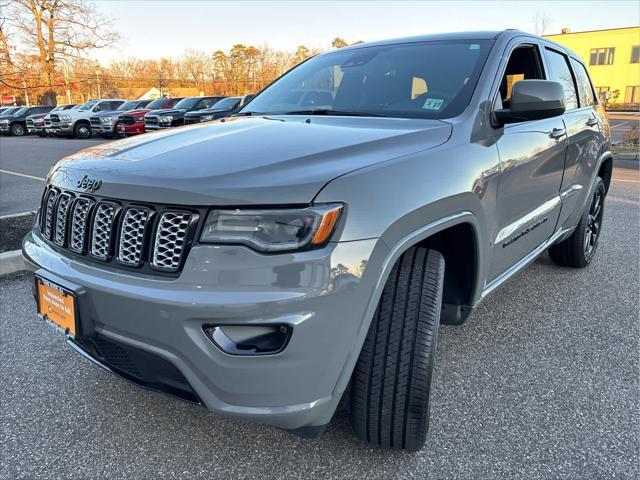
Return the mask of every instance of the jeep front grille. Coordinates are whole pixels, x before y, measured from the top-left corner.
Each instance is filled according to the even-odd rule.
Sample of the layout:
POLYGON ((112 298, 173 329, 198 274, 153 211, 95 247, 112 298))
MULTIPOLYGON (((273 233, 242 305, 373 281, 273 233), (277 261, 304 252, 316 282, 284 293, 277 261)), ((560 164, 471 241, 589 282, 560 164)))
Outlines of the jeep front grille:
POLYGON ((95 260, 125 267, 144 268, 167 273, 174 273, 180 270, 192 241, 199 216, 198 210, 178 209, 153 205, 144 205, 77 194, 48 186, 43 196, 41 212, 40 227, 45 238, 61 248, 67 249, 75 254, 89 257, 95 260))

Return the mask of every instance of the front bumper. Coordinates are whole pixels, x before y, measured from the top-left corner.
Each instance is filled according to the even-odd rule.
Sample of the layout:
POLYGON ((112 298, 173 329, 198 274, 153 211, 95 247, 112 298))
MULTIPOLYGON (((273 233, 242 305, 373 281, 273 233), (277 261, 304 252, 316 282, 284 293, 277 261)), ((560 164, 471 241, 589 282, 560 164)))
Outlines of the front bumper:
POLYGON ((42 239, 36 231, 25 238, 22 251, 32 269, 39 269, 52 280, 77 291, 80 312, 78 342, 88 342, 97 336, 159 357, 173 365, 185 379, 197 398, 211 410, 227 416, 237 416, 288 429, 321 426, 329 422, 346 386, 368 326, 364 316, 376 285, 377 265, 388 253, 387 247, 376 239, 331 244, 320 250, 278 255, 262 255, 242 246, 195 245, 190 252, 182 272, 177 279, 167 279, 135 272, 103 268, 60 253, 42 239), (203 325, 257 325, 274 323, 290 325, 293 329, 289 343, 281 353, 262 356, 237 356, 226 354, 210 341, 203 331, 203 325))
POLYGON ((110 124, 101 125, 103 124, 99 125, 91 125, 91 130, 93 135, 113 135, 115 131, 115 124, 110 124))
POLYGON ((133 135, 145 133, 145 127, 144 123, 140 122, 139 123, 135 123, 131 125, 126 125, 119 122, 117 129, 118 133, 122 135, 133 135))
POLYGON ((1 123, 0 124, 0 133, 8 133, 10 130, 10 128, 9 124, 1 123))
POLYGON ((29 126, 27 130, 28 130, 29 133, 38 134, 44 133, 45 132, 45 128, 44 125, 32 125, 34 126, 29 126))
POLYGON ((172 127, 173 125, 168 123, 165 123, 161 124, 145 124, 145 131, 153 131, 167 129, 172 127))
POLYGON ((45 132, 52 135, 66 135, 73 134, 73 125, 70 123, 52 123, 51 126, 45 126, 45 132))

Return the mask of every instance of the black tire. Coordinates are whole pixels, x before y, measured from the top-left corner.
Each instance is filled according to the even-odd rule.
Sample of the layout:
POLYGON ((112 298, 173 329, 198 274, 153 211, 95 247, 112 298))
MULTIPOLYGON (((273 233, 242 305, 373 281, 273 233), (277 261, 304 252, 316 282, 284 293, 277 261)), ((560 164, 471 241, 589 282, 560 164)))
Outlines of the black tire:
POLYGON ((598 177, 596 181, 591 199, 587 207, 583 213, 573 233, 568 238, 557 244, 549 247, 549 255, 553 262, 561 266, 581 268, 588 266, 591 262, 596 252, 602 227, 602 224, 606 191, 604 183, 602 179, 598 177))
POLYGON ((403 254, 394 267, 386 284, 352 377, 351 406, 353 428, 357 437, 372 444, 384 447, 414 451, 421 449, 425 442, 428 429, 431 381, 438 334, 445 268, 443 256, 437 251, 419 247, 413 247, 403 254))
POLYGON ((37 135, 42 138, 48 137, 47 136, 47 134, 45 133, 38 133, 37 135))
POLYGON ((91 128, 88 124, 82 123, 78 124, 74 127, 74 137, 76 138, 83 139, 87 139, 91 138, 92 135, 91 128))
POLYGON ((21 136, 25 135, 26 131, 25 127, 21 124, 19 123, 15 123, 11 125, 10 130, 10 135, 15 136, 21 136))

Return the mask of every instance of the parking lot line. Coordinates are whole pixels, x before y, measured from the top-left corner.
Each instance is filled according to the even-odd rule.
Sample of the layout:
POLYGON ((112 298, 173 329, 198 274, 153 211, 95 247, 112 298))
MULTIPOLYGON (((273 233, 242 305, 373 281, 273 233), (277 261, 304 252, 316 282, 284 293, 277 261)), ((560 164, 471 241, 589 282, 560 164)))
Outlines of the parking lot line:
POLYGON ((10 171, 2 169, 0 169, 0 173, 3 173, 22 177, 40 181, 44 182, 46 180, 43 178, 17 172, 10 171))

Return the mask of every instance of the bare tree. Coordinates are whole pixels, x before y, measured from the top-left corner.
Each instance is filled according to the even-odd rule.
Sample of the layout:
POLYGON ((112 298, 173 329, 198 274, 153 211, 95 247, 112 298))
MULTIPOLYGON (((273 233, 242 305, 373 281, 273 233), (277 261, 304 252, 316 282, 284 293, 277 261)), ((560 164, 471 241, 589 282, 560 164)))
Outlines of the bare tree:
POLYGON ((111 21, 100 14, 93 5, 77 0, 13 0, 15 24, 21 35, 21 39, 27 50, 31 50, 38 56, 40 70, 51 93, 59 60, 64 57, 79 58, 91 50, 110 46, 119 40, 119 35, 113 31, 111 21))
POLYGON ((185 53, 182 61, 185 69, 189 74, 195 85, 201 82, 201 90, 204 94, 205 86, 205 73, 209 70, 210 57, 204 52, 199 50, 189 49, 185 53))
POLYGON ((548 32, 551 22, 549 15, 545 12, 537 11, 533 18, 534 26, 534 30, 535 34, 541 36, 548 32))

